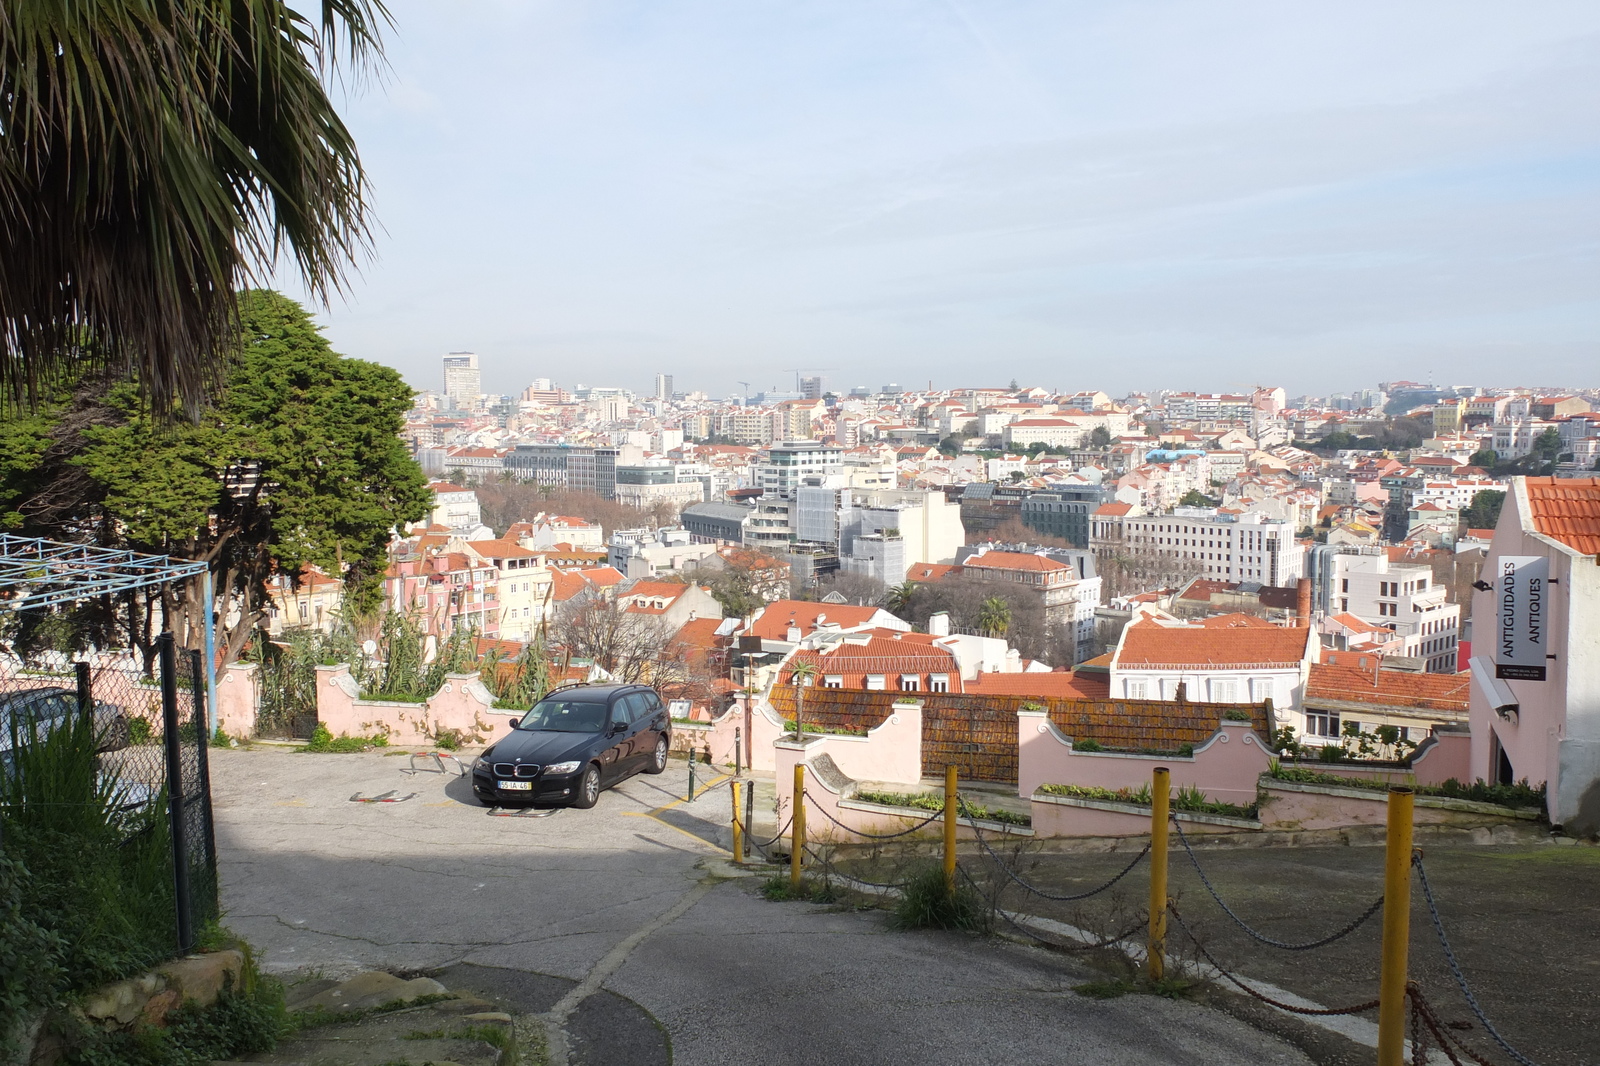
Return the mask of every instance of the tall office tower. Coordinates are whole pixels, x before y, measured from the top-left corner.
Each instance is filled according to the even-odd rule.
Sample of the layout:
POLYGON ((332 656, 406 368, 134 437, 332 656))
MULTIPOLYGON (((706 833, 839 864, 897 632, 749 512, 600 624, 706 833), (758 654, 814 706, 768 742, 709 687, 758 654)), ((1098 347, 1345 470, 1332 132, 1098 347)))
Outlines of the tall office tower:
POLYGON ((820 399, 823 394, 823 379, 820 375, 812 377, 805 377, 800 379, 800 391, 802 398, 811 400, 820 399))
POLYGON ((673 375, 657 373, 655 377, 654 395, 657 400, 670 400, 673 395, 673 375))
POLYGON ((453 352, 443 357, 444 379, 444 392, 457 407, 470 406, 481 392, 481 385, 478 358, 475 353, 453 352))

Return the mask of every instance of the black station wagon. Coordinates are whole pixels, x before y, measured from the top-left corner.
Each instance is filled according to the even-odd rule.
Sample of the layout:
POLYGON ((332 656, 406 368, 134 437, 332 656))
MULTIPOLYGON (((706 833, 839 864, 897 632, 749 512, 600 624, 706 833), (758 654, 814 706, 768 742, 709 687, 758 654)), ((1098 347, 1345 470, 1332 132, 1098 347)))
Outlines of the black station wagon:
POLYGON ((560 803, 582 808, 594 807, 601 791, 639 772, 658 775, 665 769, 670 741, 670 719, 666 705, 652 688, 642 685, 580 686, 555 689, 518 720, 514 720, 511 733, 483 752, 472 764, 473 792, 484 803, 495 806, 531 803, 560 803))

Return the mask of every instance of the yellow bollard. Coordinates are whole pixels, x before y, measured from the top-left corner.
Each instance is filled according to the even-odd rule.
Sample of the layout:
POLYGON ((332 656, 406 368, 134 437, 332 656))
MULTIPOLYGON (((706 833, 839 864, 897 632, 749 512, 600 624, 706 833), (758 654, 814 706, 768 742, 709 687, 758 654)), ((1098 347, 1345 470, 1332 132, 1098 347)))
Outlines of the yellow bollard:
POLYGON ((955 888, 956 860, 956 836, 958 807, 957 784, 957 768, 953 766, 947 766, 945 786, 943 869, 947 891, 953 895, 955 888))
POLYGON ((733 862, 742 863, 744 855, 743 846, 743 829, 741 821, 741 799, 742 781, 735 780, 731 783, 732 815, 732 846, 733 862))
POLYGON ((1388 793, 1387 828, 1378 1039, 1378 1066, 1399 1066, 1403 1064, 1406 1020, 1405 1001, 1408 964, 1411 866, 1413 854, 1413 788, 1391 784, 1388 793))
POLYGON ((1151 981, 1160 981, 1164 975, 1164 958, 1167 918, 1168 886, 1168 851, 1170 795, 1170 770, 1159 766, 1153 770, 1150 870, 1149 924, 1147 948, 1147 975, 1151 981))
POLYGON ((794 781, 790 869, 790 877, 791 889, 798 892, 801 885, 802 854, 805 843, 805 812, 804 797, 805 769, 803 763, 797 763, 794 769, 794 781))

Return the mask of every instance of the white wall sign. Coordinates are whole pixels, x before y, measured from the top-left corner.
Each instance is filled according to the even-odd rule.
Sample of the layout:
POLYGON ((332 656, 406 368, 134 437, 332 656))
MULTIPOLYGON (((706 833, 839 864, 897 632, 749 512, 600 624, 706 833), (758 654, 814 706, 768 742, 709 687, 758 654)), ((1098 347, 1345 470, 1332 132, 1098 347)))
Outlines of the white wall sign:
POLYGON ((1496 678, 1509 680, 1546 681, 1546 636, 1549 612, 1548 579, 1549 561, 1545 556, 1501 556, 1497 561, 1497 572, 1494 577, 1495 637, 1494 658, 1496 678))

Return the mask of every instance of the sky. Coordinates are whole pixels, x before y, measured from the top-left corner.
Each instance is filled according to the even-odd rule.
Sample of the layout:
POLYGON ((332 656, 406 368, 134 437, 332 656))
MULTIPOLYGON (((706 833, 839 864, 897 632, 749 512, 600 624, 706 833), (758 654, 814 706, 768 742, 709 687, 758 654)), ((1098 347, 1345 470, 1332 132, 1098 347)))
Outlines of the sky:
POLYGON ((1034 385, 1055 389, 1231 391, 1261 383, 1319 396, 1404 378, 1448 384, 1600 386, 1600 5, 1590 0, 1365 2, 890 0, 805 1, 389 0, 396 23, 382 82, 341 99, 373 184, 375 252, 319 317, 339 351, 398 367, 415 387, 440 389, 442 354, 477 351, 486 391, 516 393, 537 377, 650 391, 655 372, 715 396, 793 386, 796 368, 823 376, 828 387, 1034 385))

